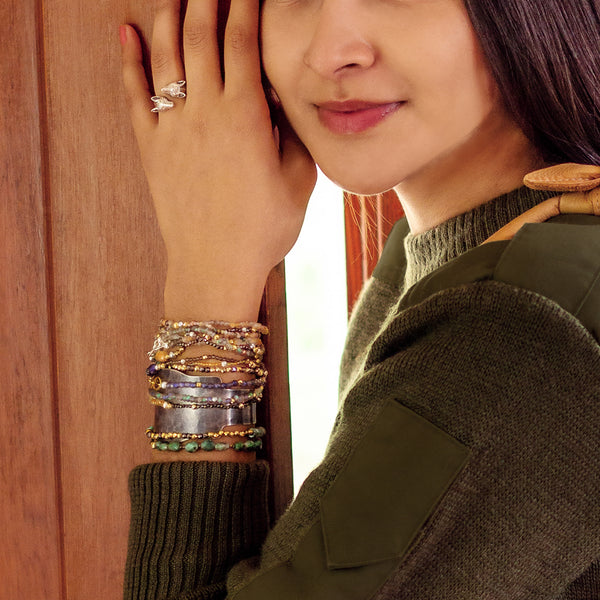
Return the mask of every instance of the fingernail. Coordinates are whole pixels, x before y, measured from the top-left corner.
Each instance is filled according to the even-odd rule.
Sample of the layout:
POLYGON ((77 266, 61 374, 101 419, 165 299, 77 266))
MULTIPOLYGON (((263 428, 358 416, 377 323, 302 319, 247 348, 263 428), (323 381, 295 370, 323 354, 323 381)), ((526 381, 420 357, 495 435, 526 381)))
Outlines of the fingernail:
POLYGON ((119 30, 120 43, 124 46, 126 44, 127 40, 127 27, 124 25, 120 25, 119 30))

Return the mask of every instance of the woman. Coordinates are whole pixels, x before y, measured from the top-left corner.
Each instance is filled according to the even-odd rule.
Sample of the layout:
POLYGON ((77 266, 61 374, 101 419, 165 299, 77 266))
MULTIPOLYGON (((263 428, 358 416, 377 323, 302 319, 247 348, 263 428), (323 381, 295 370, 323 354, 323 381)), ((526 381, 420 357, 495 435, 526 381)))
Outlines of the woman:
POLYGON ((232 0, 221 62, 217 44, 217 0, 188 0, 182 31, 179 1, 165 0, 158 7, 152 41, 153 98, 141 64, 141 43, 131 26, 122 27, 124 78, 137 138, 168 254, 165 317, 193 323, 164 322, 151 355, 151 395, 158 408, 156 427, 148 432, 157 462, 139 467, 131 475, 133 511, 125 598, 229 598, 591 599, 600 596, 600 454, 600 360, 598 326, 600 232, 595 215, 564 215, 520 229, 519 215, 534 208, 530 221, 543 221, 578 204, 572 192, 597 186, 598 170, 569 167, 532 176, 533 191, 521 185, 526 173, 561 162, 600 165, 599 18, 596 0, 375 0, 265 0, 259 10, 258 0, 232 0), (253 457, 260 435, 251 411, 263 385, 261 329, 255 322, 266 276, 295 243, 315 176, 314 160, 341 187, 364 195, 395 188, 407 218, 398 223, 352 317, 342 370, 342 404, 325 459, 305 482, 296 500, 268 536, 265 503, 267 466, 253 457), (268 83, 269 107, 261 81, 261 57, 268 83), (555 199, 557 192, 569 192, 561 208, 555 199), (510 222, 512 229, 483 244, 510 222))

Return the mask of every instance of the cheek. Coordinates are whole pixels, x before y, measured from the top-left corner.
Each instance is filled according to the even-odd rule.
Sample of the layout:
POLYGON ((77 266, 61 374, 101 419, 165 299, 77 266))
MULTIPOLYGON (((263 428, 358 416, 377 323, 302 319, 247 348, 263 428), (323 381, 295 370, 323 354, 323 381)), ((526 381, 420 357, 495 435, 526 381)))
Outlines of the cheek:
POLYGON ((283 88, 286 77, 290 70, 290 62, 291 58, 289 38, 289 34, 284 24, 270 9, 264 8, 262 12, 261 23, 261 50, 263 66, 265 73, 271 84, 278 92, 283 88))
POLYGON ((463 47, 462 85, 466 96, 472 98, 473 108, 479 108, 479 112, 488 112, 493 106, 498 104, 500 95, 497 86, 486 61, 478 41, 473 30, 469 28, 463 47))
POLYGON ((499 103, 500 94, 497 85, 488 64, 476 34, 469 22, 468 29, 464 36, 464 52, 466 65, 465 68, 472 83, 472 91, 475 97, 483 104, 487 103, 491 105, 499 103))
POLYGON ((499 93, 474 34, 470 27, 462 30, 453 38, 449 37, 448 43, 439 49, 436 59, 429 61, 429 65, 435 65, 435 70, 429 80, 432 86, 426 101, 431 115, 435 115, 433 121, 445 123, 447 131, 450 135, 478 127, 499 104, 499 93))

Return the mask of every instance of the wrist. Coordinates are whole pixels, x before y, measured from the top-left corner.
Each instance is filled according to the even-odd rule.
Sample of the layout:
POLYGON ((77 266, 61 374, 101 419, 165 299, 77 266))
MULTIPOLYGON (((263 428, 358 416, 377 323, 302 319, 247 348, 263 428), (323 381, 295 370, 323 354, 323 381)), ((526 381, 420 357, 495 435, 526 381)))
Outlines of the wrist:
POLYGON ((249 321, 257 321, 267 275, 251 276, 247 274, 220 276, 207 274, 200 271, 193 271, 168 268, 164 291, 164 314, 167 319, 207 321, 220 320, 232 322, 249 321))

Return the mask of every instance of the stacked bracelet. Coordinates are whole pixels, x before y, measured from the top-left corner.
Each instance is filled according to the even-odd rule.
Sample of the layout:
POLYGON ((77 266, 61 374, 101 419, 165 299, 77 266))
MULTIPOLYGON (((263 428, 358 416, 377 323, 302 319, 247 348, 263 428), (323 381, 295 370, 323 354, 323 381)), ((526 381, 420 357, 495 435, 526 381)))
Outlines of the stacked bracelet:
POLYGON ((147 370, 150 401, 155 407, 155 425, 146 432, 154 449, 177 451, 184 449, 189 452, 220 450, 254 451, 260 448, 265 430, 256 426, 256 404, 261 398, 267 375, 262 360, 264 349, 261 336, 268 333, 267 328, 257 323, 194 322, 162 320, 153 348, 149 355, 152 361, 147 370), (238 358, 209 354, 188 357, 183 354, 186 348, 206 345, 238 354, 238 358), (223 382, 220 374, 239 373, 249 377, 223 382), (245 441, 226 443, 218 438, 247 437, 245 441), (242 428, 232 432, 223 429, 230 426, 242 428))

